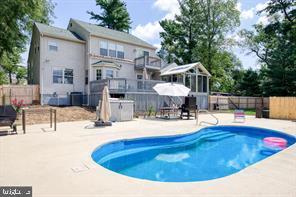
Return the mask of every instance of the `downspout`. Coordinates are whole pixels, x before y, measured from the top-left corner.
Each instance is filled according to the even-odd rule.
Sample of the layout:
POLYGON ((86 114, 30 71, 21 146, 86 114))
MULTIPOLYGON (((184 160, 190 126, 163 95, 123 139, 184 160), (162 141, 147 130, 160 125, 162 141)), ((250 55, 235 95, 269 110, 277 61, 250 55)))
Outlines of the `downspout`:
POLYGON ((90 106, 90 84, 91 80, 92 72, 90 61, 90 50, 91 46, 90 48, 91 42, 91 36, 89 33, 88 37, 87 50, 87 59, 88 75, 88 86, 87 91, 88 97, 88 101, 87 105, 90 106))

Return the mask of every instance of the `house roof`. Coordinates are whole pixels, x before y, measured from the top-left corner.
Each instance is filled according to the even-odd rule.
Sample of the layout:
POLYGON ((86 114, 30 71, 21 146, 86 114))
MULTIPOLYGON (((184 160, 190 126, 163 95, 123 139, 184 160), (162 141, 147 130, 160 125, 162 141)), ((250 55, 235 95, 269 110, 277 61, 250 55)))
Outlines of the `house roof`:
POLYGON ((161 76, 172 75, 177 74, 181 74, 186 72, 195 67, 197 67, 205 74, 209 76, 211 76, 211 75, 201 63, 198 62, 194 63, 179 66, 176 64, 172 64, 167 67, 171 67, 168 69, 162 70, 161 72, 161 76))
POLYGON ((44 35, 57 38, 60 38, 73 41, 84 42, 79 36, 72 32, 68 30, 52 26, 51 26, 44 24, 36 22, 35 23, 35 24, 39 32, 44 35))
POLYGON ((80 25, 82 27, 92 35, 93 35, 104 38, 118 41, 127 43, 141 46, 153 49, 157 49, 156 47, 144 41, 133 35, 128 33, 110 29, 105 27, 100 26, 82 21, 76 19, 72 19, 69 21, 73 21, 80 25))

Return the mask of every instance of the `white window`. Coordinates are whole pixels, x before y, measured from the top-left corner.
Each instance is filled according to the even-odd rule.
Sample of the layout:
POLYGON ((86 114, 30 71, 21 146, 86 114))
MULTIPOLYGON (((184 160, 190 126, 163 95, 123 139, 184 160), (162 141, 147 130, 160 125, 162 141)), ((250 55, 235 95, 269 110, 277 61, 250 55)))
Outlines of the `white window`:
POLYGON ((100 55, 105 56, 109 55, 108 54, 108 51, 107 42, 103 41, 100 41, 99 45, 100 43, 100 55))
POLYGON ((64 69, 64 84, 73 84, 73 69, 64 69))
POLYGON ((117 58, 119 58, 124 59, 124 50, 123 46, 119 45, 116 46, 117 54, 117 58))
POLYGON ((106 76, 107 80, 109 78, 114 78, 114 74, 113 70, 106 70, 106 76))
POLYGON ((53 71, 53 83, 62 84, 73 84, 73 69, 56 68, 54 68, 53 71))
POLYGON ((96 80, 101 80, 102 78, 102 70, 101 69, 97 69, 96 72, 96 80))
POLYGON ((111 57, 116 57, 116 45, 112 43, 108 43, 109 55, 111 57))
POLYGON ((54 69, 53 72, 53 83, 57 83, 62 84, 63 82, 63 69, 54 69))
POLYGON ((48 42, 48 45, 49 51, 58 51, 58 46, 56 42, 48 42))

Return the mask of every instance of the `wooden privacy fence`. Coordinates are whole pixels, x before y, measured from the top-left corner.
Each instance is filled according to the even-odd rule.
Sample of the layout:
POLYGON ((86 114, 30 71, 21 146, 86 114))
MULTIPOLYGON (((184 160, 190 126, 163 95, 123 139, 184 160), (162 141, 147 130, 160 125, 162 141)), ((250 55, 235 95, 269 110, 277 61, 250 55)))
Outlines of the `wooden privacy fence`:
POLYGON ((267 97, 255 97, 235 96, 209 96, 209 98, 210 110, 214 110, 217 109, 221 110, 236 109, 236 108, 243 109, 255 109, 259 106, 261 106, 265 108, 269 108, 269 98, 267 97))
POLYGON ((280 119, 295 120, 296 120, 296 97, 270 97, 270 115, 269 113, 270 118, 280 119))
POLYGON ((1 85, 0 88, 0 105, 7 104, 11 104, 12 100, 17 99, 18 101, 23 100, 24 105, 25 104, 29 104, 40 103, 40 98, 39 85, 1 85))

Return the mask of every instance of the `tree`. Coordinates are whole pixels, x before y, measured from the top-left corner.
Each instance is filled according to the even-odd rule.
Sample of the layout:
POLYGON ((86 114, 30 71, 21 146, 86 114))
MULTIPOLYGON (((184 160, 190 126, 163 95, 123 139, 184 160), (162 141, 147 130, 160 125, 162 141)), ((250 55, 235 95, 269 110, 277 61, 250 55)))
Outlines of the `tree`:
POLYGON ((53 16, 53 12, 54 4, 49 0, 4 0, 6 1, 1 1, 0 6, 0 59, 0 61, 4 53, 13 53, 14 48, 18 48, 21 52, 25 49, 32 27, 34 21, 42 22, 46 24, 50 22, 50 17, 53 16))
POLYGON ((261 95, 260 82, 260 77, 258 72, 251 69, 247 69, 249 70, 244 71, 243 77, 239 83, 239 90, 241 91, 241 95, 246 96, 259 96, 261 95))
POLYGON ((27 78, 27 68, 23 66, 18 66, 15 75, 16 73, 16 76, 17 84, 21 84, 24 83, 24 82, 27 78))
POLYGON ((8 80, 5 72, 1 69, 1 64, 0 67, 0 85, 8 83, 8 80))
POLYGON ((2 66, 3 71, 8 75, 9 83, 12 84, 13 75, 17 72, 17 69, 20 62, 20 55, 19 50, 16 50, 16 49, 11 53, 4 52, 6 53, 4 53, 0 62, 0 63, 2 66))
POLYGON ((96 0, 96 5, 99 6, 102 11, 102 13, 101 14, 97 14, 92 11, 88 11, 87 13, 91 15, 91 19, 95 20, 99 22, 98 25, 101 26, 120 31, 128 32, 131 27, 131 20, 128 12, 126 6, 126 4, 120 0, 96 0))
POLYGON ((227 0, 223 1, 217 0, 179 0, 180 8, 180 15, 176 15, 174 20, 164 20, 159 22, 164 31, 160 33, 162 49, 166 52, 161 54, 166 54, 165 58, 167 62, 175 62, 178 64, 184 64, 199 61, 204 65, 213 76, 211 80, 211 84, 218 84, 218 70, 221 70, 219 62, 214 60, 216 59, 225 52, 225 35, 239 25, 239 12, 236 8, 237 0, 227 0))
POLYGON ((261 71, 262 79, 262 94, 268 96, 281 96, 296 95, 296 28, 296 11, 292 0, 271 0, 266 8, 258 13, 265 12, 270 19, 268 24, 265 26, 261 24, 254 26, 254 31, 250 31, 244 30, 240 32, 241 35, 244 39, 241 45, 251 53, 253 53, 258 57, 262 67, 261 71))
POLYGON ((216 67, 216 69, 212 69, 212 76, 211 80, 215 81, 214 82, 212 86, 212 91, 224 92, 233 93, 235 92, 235 88, 236 82, 234 74, 236 70, 241 70, 242 66, 240 60, 233 54, 229 52, 225 51, 221 51, 214 54, 215 55, 213 58, 213 63, 216 67))

